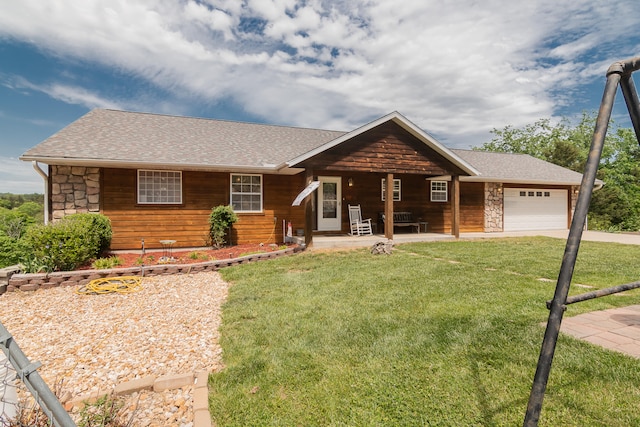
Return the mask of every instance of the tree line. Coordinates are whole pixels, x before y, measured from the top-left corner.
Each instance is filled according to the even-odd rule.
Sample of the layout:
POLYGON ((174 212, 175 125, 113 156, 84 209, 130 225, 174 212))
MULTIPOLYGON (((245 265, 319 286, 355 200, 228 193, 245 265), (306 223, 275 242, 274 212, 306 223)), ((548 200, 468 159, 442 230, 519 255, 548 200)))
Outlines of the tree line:
MULTIPOLYGON (((620 127, 612 121, 607 132, 598 171, 597 178, 604 182, 604 186, 593 193, 588 216, 589 229, 609 231, 640 231, 640 148, 633 129, 620 127)), ((565 118, 556 123, 545 118, 519 128, 511 126, 492 130, 493 139, 474 149, 475 150, 527 154, 583 174, 592 139, 597 114, 584 112, 577 126, 572 124, 565 118)))

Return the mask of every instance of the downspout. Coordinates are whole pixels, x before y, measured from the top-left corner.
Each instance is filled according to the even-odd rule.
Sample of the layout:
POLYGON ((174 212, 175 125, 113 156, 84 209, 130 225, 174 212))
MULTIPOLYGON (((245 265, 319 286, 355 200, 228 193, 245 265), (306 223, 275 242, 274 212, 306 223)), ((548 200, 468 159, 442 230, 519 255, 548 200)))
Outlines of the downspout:
POLYGON ((32 161, 32 166, 40 176, 41 175, 44 180, 44 224, 47 225, 49 220, 49 195, 48 176, 38 165, 37 161, 32 161))

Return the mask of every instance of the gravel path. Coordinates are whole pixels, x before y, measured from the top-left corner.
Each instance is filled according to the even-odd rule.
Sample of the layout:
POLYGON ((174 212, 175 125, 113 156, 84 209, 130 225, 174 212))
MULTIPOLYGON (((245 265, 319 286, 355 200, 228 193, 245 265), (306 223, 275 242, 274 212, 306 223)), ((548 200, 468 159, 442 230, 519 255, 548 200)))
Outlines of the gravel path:
MULTIPOLYGON (((31 361, 40 361, 43 365, 38 371, 52 389, 62 381, 62 393, 72 400, 101 391, 110 391, 118 384, 151 375, 157 376, 191 373, 204 370, 210 372, 219 370, 222 365, 221 349, 218 344, 221 307, 227 296, 227 285, 216 271, 189 275, 158 276, 142 279, 142 290, 128 294, 82 295, 76 294, 76 287, 62 287, 32 292, 11 292, 0 296, 0 320, 13 336, 20 347, 31 361)), ((148 392, 135 393, 129 397, 125 407, 125 415, 134 414, 133 426, 189 426, 193 424, 192 398, 193 386, 158 393, 148 392)))

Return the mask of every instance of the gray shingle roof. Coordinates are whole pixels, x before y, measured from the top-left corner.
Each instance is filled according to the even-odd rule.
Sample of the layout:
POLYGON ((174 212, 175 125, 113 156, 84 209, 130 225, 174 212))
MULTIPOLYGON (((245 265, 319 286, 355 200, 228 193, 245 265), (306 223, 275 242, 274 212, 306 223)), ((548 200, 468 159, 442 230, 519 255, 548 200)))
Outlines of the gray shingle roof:
MULTIPOLYGON (((157 167, 211 170, 253 170, 276 171, 290 161, 323 149, 333 141, 339 142, 347 136, 347 132, 270 125, 100 109, 91 111, 44 141, 24 153, 21 159, 27 161, 35 160, 47 164, 72 164, 96 166, 131 167, 157 167)), ((583 175, 527 155, 453 149, 448 151, 480 172, 479 176, 463 177, 467 181, 492 181, 497 182, 578 185, 583 175)))
POLYGON ((37 160, 47 164, 47 160, 62 159, 71 164, 75 160, 88 163, 122 165, 131 164, 176 165, 208 169, 228 167, 233 168, 273 168, 296 156, 300 155, 344 134, 343 132, 185 117, 95 109, 23 154, 22 160, 37 160))
POLYGON ((518 183, 526 183, 580 185, 583 175, 568 169, 525 154, 502 153, 454 149, 454 153, 474 166, 482 174, 476 177, 464 177, 464 181, 484 181, 518 183))

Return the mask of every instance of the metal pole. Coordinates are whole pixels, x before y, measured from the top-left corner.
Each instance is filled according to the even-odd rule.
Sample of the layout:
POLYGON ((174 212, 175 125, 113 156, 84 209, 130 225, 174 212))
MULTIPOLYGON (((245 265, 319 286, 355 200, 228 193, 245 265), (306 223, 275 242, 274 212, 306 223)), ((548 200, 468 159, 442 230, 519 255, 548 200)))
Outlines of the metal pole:
POLYGON ((551 303, 550 312, 540 354, 523 426, 528 427, 536 427, 538 423, 561 323, 578 252, 582 234, 589 206, 606 133, 612 110, 616 92, 620 79, 620 73, 610 68, 594 131, 590 151, 582 180, 579 194, 560 270, 554 297, 551 303))
POLYGON ((640 104, 633 80, 631 74, 622 76, 620 84, 622 92, 627 106, 637 139, 640 143, 640 104))
POLYGON ((31 363, 19 347, 6 328, 0 322, 0 347, 16 371, 18 376, 24 383, 55 426, 60 427, 76 427, 76 425, 54 394, 36 370, 41 365, 38 363, 31 363))
POLYGON ((629 290, 640 288, 640 281, 639 281, 629 283, 612 287, 601 289, 596 291, 588 292, 583 294, 571 296, 566 299, 565 305, 568 305, 589 300, 622 292, 629 290))

